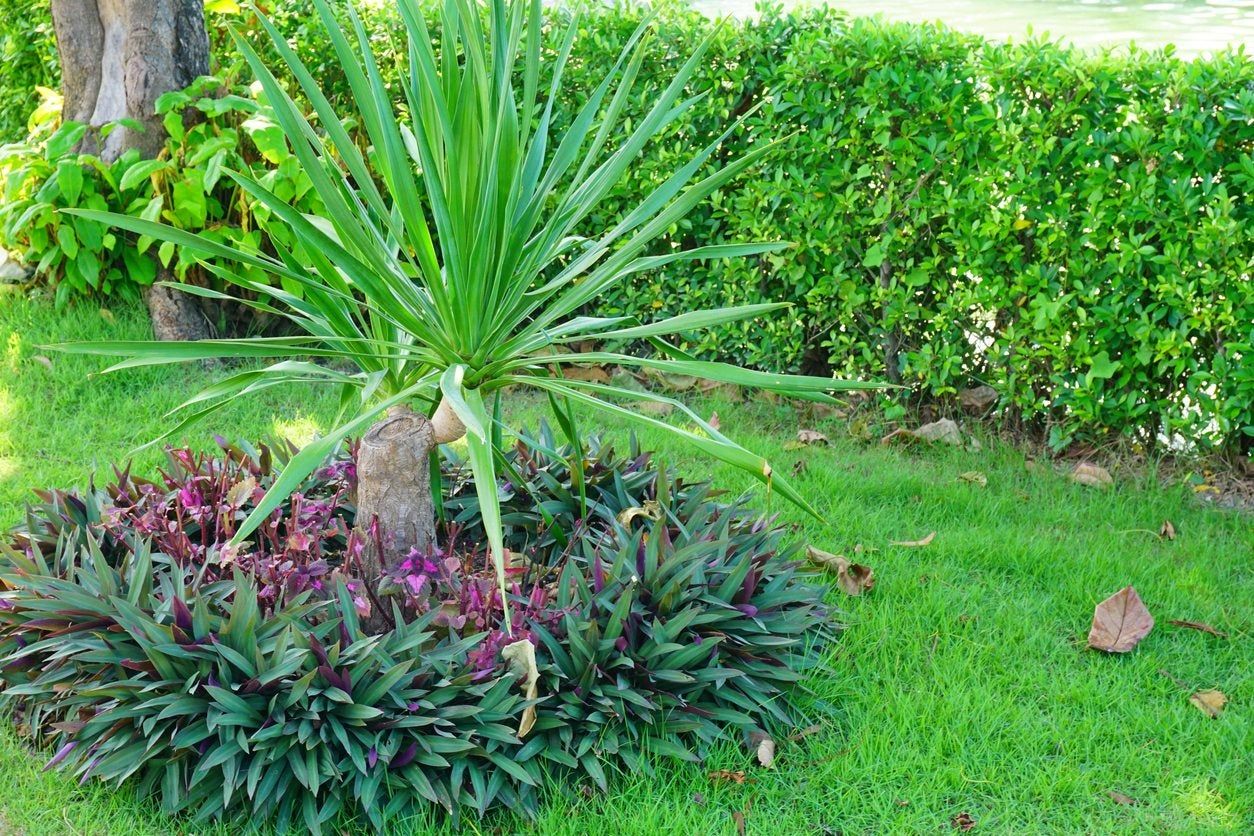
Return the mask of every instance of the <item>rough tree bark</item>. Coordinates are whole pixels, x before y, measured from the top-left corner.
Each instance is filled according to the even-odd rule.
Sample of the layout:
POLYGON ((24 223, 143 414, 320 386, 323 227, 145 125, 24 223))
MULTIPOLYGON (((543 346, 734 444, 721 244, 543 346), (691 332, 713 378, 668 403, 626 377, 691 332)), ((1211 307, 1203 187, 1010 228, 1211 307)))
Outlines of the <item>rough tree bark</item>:
MULTIPOLYGON (((165 135, 161 120, 154 110, 157 98, 166 92, 188 86, 197 76, 208 73, 209 43, 204 21, 203 0, 52 0, 52 14, 62 69, 63 119, 84 123, 94 128, 125 118, 139 123, 140 129, 120 125, 105 137, 97 130, 89 130, 79 150, 98 154, 107 161, 114 160, 133 147, 144 157, 156 156, 163 147, 165 135)), ((194 301, 177 291, 157 286, 146 294, 157 339, 195 339, 209 336, 207 323, 194 301)), ((160 282, 173 279, 167 271, 159 272, 160 282)))
POLYGON ((375 579, 384 569, 392 569, 414 549, 424 550, 433 544, 435 533, 435 511, 430 482, 430 457, 439 444, 454 441, 465 435, 465 426, 443 401, 431 419, 404 405, 393 407, 384 418, 372 426, 362 439, 358 454, 357 517, 358 525, 372 526, 377 522, 378 539, 370 538, 364 559, 363 576, 375 579))

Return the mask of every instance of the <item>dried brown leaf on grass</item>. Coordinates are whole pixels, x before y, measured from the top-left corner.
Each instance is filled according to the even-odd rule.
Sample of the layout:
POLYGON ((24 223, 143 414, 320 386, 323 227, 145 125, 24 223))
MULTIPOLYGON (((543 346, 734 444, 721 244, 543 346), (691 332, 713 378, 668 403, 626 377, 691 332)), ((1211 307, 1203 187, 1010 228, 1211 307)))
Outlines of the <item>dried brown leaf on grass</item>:
POLYGON ((969 812, 964 811, 952 817, 951 822, 952 826, 961 831, 965 832, 974 829, 977 823, 975 819, 971 816, 969 812))
POLYGON ((1173 626, 1181 628, 1189 629, 1205 633, 1221 638, 1227 638, 1227 634, 1205 623, 1195 621, 1174 619, 1167 622, 1173 626))
POLYGON ((1154 619, 1133 587, 1128 586, 1096 605, 1088 640, 1088 646, 1110 653, 1125 653, 1133 650, 1154 627, 1154 619))
POLYGON ((748 735, 749 744, 760 766, 768 769, 773 767, 776 750, 776 743, 767 733, 760 731, 754 731, 748 735))
POLYGON ((1204 689, 1196 692, 1189 697, 1189 701, 1210 718, 1214 719, 1219 717, 1228 701, 1227 695, 1216 689, 1204 689))
POLYGON ((567 365, 562 368, 562 376, 566 379, 584 382, 607 384, 611 382, 611 376, 604 368, 597 366, 587 366, 567 365))
POLYGON ((856 597, 873 588, 875 582, 873 570, 867 566, 851 562, 842 555, 837 555, 809 546, 806 551, 809 559, 816 565, 836 573, 838 584, 842 591, 851 596, 856 597))
POLYGON ((962 436, 957 424, 949 418, 940 420, 925 424, 913 430, 902 428, 896 430, 880 439, 882 444, 904 441, 923 441, 929 443, 943 443, 958 446, 962 445, 962 436))
POLYGON ((901 547, 926 547, 932 543, 937 533, 933 531, 921 539, 910 541, 892 541, 889 545, 901 547))
POLYGON ((746 773, 742 770, 733 771, 729 770, 717 770, 708 773, 708 777, 711 781, 720 782, 727 782, 739 785, 745 784, 747 781, 746 773))
POLYGON ((784 449, 789 451, 801 449, 811 446, 821 445, 825 445, 830 441, 825 435, 815 430, 802 428, 798 430, 796 439, 785 443, 784 449))
POLYGON ((1069 477, 1072 481, 1085 486, 1099 488, 1105 488, 1113 485, 1113 479, 1108 471, 1100 466, 1085 462, 1080 462, 1075 466, 1069 477))
POLYGON ((1159 535, 1160 538, 1170 541, 1174 541, 1176 538, 1176 531, 1174 526, 1170 520, 1164 520, 1160 528, 1159 535))

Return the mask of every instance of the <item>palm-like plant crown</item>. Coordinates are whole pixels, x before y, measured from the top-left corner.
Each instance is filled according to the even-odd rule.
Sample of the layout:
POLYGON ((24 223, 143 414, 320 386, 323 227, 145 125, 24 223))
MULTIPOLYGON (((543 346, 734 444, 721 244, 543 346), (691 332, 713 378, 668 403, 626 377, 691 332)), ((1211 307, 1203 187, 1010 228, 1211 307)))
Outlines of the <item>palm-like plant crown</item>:
MULTIPOLYGON (((396 107, 379 72, 367 33, 350 7, 350 32, 341 27, 325 0, 313 0, 356 101, 370 150, 363 154, 304 65, 270 21, 260 16, 277 53, 313 109, 308 119, 251 45, 235 37, 326 210, 325 217, 302 216, 251 176, 231 174, 241 187, 290 228, 301 255, 273 241, 275 255, 239 251, 173 227, 111 213, 80 211, 83 216, 187 247, 214 259, 261 270, 277 280, 266 285, 208 264, 221 278, 252 293, 239 302, 286 316, 303 336, 209 340, 189 343, 113 342, 75 344, 69 350, 127 356, 111 369, 216 357, 269 358, 278 362, 230 375, 184 404, 191 416, 171 429, 174 433, 238 395, 294 380, 341 387, 349 419, 297 455, 236 536, 245 538, 342 439, 366 429, 383 411, 404 402, 447 403, 466 426, 470 459, 489 531, 498 514, 492 421, 483 397, 513 384, 532 387, 555 397, 662 427, 716 457, 745 469, 806 508, 804 500, 766 461, 728 439, 683 405, 661 395, 565 378, 554 371, 569 363, 595 362, 656 369, 829 401, 831 390, 871 386, 828 379, 762 373, 689 358, 661 339, 668 335, 757 316, 783 306, 765 303, 689 313, 645 325, 629 317, 588 317, 578 313, 608 287, 641 272, 686 260, 745 256, 780 249, 781 243, 727 244, 647 256, 646 247, 702 200, 772 151, 768 141, 710 174, 702 172, 735 123, 599 236, 583 237, 576 232, 650 141, 702 97, 684 98, 685 87, 711 43, 706 38, 629 129, 621 118, 641 70, 648 22, 634 32, 613 69, 578 109, 560 137, 553 134, 554 109, 577 27, 572 19, 545 74, 541 72, 542 0, 446 0, 440 12, 441 44, 436 49, 418 2, 399 0, 409 44, 403 106, 396 107), (616 352, 562 353, 563 345, 591 339, 607 344, 648 339, 663 356, 649 359, 616 352), (684 429, 617 404, 623 398, 671 402, 699 428, 684 429), (350 375, 310 360, 335 357, 357 367, 350 375)), ((490 537, 498 565, 502 559, 498 528, 490 537)), ((192 292, 221 297, 218 291, 183 287, 192 292)))

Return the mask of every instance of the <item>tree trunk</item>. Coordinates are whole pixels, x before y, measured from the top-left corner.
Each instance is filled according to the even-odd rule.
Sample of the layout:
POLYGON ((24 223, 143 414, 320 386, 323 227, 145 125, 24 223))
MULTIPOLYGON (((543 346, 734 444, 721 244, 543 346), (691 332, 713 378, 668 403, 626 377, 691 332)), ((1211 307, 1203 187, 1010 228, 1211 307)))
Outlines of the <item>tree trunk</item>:
POLYGON ((376 423, 362 439, 358 453, 357 524, 369 526, 376 536, 369 538, 363 569, 366 581, 372 583, 385 570, 392 569, 405 558, 411 549, 426 549, 434 542, 435 516, 430 481, 430 455, 436 447, 434 432, 430 420, 402 404, 391 409, 385 418, 376 423))
MULTIPOLYGON (((158 155, 166 140, 161 118, 155 113, 156 98, 171 90, 182 89, 209 70, 209 43, 204 21, 203 0, 52 0, 51 9, 62 69, 63 119, 87 124, 95 129, 122 119, 134 120, 140 127, 117 126, 105 137, 100 130, 89 130, 79 149, 111 162, 130 149, 138 149, 143 158, 158 155)), ((147 295, 158 339, 189 339, 209 337, 205 320, 194 301, 171 289, 154 287, 147 295)))
POLYGON ((165 269, 159 271, 156 284, 145 289, 144 297, 148 308, 155 338, 162 341, 185 341, 206 339, 211 336, 207 320, 200 306, 193 296, 159 282, 174 282, 175 276, 165 269))
POLYGON ((456 440, 465 434, 465 427, 443 401, 431 420, 405 405, 394 406, 384 418, 372 426, 363 438, 358 452, 357 525, 370 526, 375 536, 369 537, 363 568, 364 579, 372 583, 382 572, 395 568, 413 549, 426 550, 435 543, 435 507, 430 482, 430 457, 439 444, 456 440))

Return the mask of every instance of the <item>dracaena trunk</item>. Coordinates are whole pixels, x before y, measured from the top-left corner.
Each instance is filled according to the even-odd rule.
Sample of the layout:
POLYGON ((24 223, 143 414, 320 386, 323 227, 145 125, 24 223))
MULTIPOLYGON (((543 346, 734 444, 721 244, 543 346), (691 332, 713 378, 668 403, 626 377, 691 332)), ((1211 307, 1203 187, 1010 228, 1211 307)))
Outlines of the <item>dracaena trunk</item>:
POLYGON ((394 407, 364 435, 358 453, 357 526, 366 526, 369 533, 363 569, 364 576, 372 583, 384 572, 394 569, 413 549, 426 550, 432 546, 435 535, 435 510, 430 481, 430 459, 439 444, 457 440, 465 434, 465 427, 445 402, 430 419, 405 405, 394 407))

